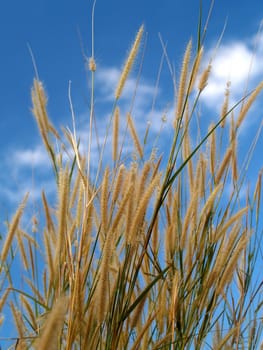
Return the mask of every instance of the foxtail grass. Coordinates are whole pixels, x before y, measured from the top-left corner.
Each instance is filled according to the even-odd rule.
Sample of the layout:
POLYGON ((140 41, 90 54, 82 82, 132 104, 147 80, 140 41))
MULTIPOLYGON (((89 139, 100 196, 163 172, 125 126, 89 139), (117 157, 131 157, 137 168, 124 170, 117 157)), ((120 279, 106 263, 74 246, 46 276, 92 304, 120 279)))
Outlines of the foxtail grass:
MULTIPOLYGON (((196 53, 193 40, 186 47, 179 79, 172 76, 173 82, 177 81, 170 140, 165 143, 165 157, 161 148, 156 150, 156 143, 151 149, 150 138, 145 138, 147 144, 140 142, 141 135, 136 126, 136 118, 129 113, 124 121, 119 106, 124 87, 138 54, 144 30, 141 25, 123 68, 115 93, 115 99, 104 142, 108 141, 108 129, 112 127, 111 161, 101 159, 91 165, 91 140, 89 140, 88 155, 78 139, 72 103, 73 131, 64 128, 60 133, 53 125, 47 113, 47 95, 42 82, 36 78, 31 91, 32 111, 55 173, 56 198, 55 205, 43 190, 40 215, 32 233, 22 227, 20 220, 26 203, 27 195, 10 223, 1 254, 1 273, 6 275, 6 290, 0 300, 0 311, 10 305, 16 329, 17 344, 24 349, 199 349, 209 346, 214 349, 258 348, 261 344, 262 282, 255 279, 256 265, 260 259, 259 244, 262 171, 253 188, 249 187, 245 199, 240 196, 244 190, 248 164, 240 168, 237 154, 238 132, 263 86, 261 82, 251 93, 233 106, 229 106, 231 93, 229 81, 217 119, 196 137, 192 130, 197 128, 194 116, 200 102, 200 97, 208 84, 213 60, 200 72, 204 52, 200 32, 196 53), (119 143, 122 122, 126 123, 131 139, 132 156, 125 154, 119 143), (12 275, 11 262, 21 259, 24 289, 17 286, 12 275), (220 143, 223 135, 227 142, 225 148, 220 143)), ((96 87, 92 84, 90 125, 92 129, 95 116, 94 92, 96 87)), ((97 69, 93 52, 89 62, 89 69, 94 81, 97 69)), ((151 125, 145 122, 145 134, 151 133, 151 125)))

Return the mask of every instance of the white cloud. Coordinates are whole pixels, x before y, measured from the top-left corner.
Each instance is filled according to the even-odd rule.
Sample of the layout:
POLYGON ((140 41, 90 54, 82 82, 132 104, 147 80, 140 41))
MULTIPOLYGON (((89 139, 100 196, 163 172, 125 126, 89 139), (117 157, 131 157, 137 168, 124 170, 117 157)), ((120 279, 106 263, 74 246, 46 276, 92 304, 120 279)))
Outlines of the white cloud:
POLYGON ((46 151, 43 147, 38 145, 34 148, 30 149, 25 149, 15 150, 12 155, 12 163, 19 167, 29 167, 27 166, 34 167, 46 167, 49 162, 48 156, 46 151))
POLYGON ((52 169, 45 147, 39 144, 26 149, 17 149, 9 150, 8 157, 6 154, 2 157, 1 161, 6 171, 1 177, 0 196, 10 203, 17 204, 21 201, 25 194, 29 191, 31 200, 36 200, 40 198, 43 189, 48 194, 52 193, 55 189, 54 185, 52 184, 53 176, 52 169))
POLYGON ((40 200, 43 190, 47 196, 55 192, 55 183, 51 179, 43 181, 33 181, 33 179, 29 177, 21 178, 19 183, 12 181, 12 185, 11 183, 4 186, 0 186, 0 191, 1 197, 7 199, 9 204, 10 203, 18 205, 24 197, 26 193, 29 193, 29 200, 32 201, 40 200))
MULTIPOLYGON (((215 53, 215 56, 212 60, 212 68, 207 87, 205 89, 201 97, 204 103, 209 107, 216 107, 218 111, 221 107, 227 82, 231 81, 231 97, 233 103, 237 102, 244 94, 252 89, 260 79, 263 72, 263 40, 258 40, 256 50, 252 43, 256 40, 252 38, 248 41, 234 41, 220 46, 215 53)), ((206 66, 213 56, 214 52, 210 49, 204 59, 206 66)))
MULTIPOLYGON (((121 74, 121 70, 115 67, 98 67, 96 74, 96 78, 97 86, 99 90, 100 94, 102 94, 104 99, 110 101, 114 101, 114 94, 120 78, 121 74)), ((153 97, 154 91, 155 91, 154 86, 146 82, 141 79, 137 88, 137 103, 144 101, 146 97, 148 99, 153 97)), ((121 101, 130 101, 136 89, 136 79, 131 75, 127 78, 121 97, 121 101)))
POLYGON ((229 79, 236 85, 246 80, 251 66, 252 60, 252 54, 248 48, 242 43, 237 43, 239 42, 224 46, 218 51, 217 55, 213 64, 212 73, 215 79, 221 80, 225 80, 229 79))

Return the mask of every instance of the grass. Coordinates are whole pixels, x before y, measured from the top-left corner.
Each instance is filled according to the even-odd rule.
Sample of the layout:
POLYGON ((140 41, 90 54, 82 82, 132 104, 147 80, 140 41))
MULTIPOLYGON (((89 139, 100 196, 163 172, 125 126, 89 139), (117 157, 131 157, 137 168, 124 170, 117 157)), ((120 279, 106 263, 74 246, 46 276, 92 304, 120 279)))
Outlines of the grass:
POLYGON ((16 349, 199 349, 259 349, 262 327, 261 317, 262 299, 260 292, 262 281, 255 280, 259 249, 261 185, 262 173, 258 173, 258 180, 254 188, 247 188, 245 201, 239 196, 246 183, 246 167, 240 168, 237 155, 238 133, 252 105, 263 87, 262 83, 234 106, 229 106, 229 83, 222 104, 222 112, 218 119, 197 137, 193 137, 200 98, 208 83, 212 62, 202 72, 203 36, 199 33, 196 50, 193 42, 189 41, 183 58, 180 77, 175 87, 174 116, 172 136, 167 157, 162 156, 162 150, 156 150, 156 144, 149 145, 151 125, 145 126, 145 136, 143 141, 137 131, 132 112, 122 116, 119 108, 122 92, 139 50, 145 31, 143 25, 137 33, 115 91, 115 99, 95 173, 91 158, 91 146, 95 119, 94 108, 94 83, 97 69, 93 52, 89 62, 92 85, 88 152, 82 151, 75 127, 75 119, 72 103, 73 131, 64 128, 62 133, 55 129, 48 116, 46 92, 38 76, 34 80, 32 90, 32 111, 53 168, 57 191, 55 205, 42 193, 41 225, 36 219, 33 232, 25 232, 20 223, 28 195, 24 199, 10 223, 1 254, 1 272, 6 288, 0 303, 1 311, 8 301, 17 331, 16 349), (20 259, 24 271, 25 289, 16 288, 11 264, 20 259), (120 123, 125 123, 134 146, 132 160, 127 160, 124 150, 128 138, 119 131, 120 123), (103 155, 112 131, 112 159, 105 161, 103 155))

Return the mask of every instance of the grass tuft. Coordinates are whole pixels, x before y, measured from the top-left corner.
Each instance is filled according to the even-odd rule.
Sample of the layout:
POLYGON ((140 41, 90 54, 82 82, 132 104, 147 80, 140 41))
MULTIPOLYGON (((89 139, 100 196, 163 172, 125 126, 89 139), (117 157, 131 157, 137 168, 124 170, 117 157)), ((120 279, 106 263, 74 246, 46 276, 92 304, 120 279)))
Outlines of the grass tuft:
POLYGON ((92 161, 92 130, 96 120, 94 96, 97 69, 93 51, 89 63, 89 70, 92 75, 88 151, 82 145, 82 140, 78 140, 72 103, 70 99, 74 131, 63 129, 61 133, 54 127, 47 113, 47 95, 41 81, 34 78, 31 94, 33 114, 54 170, 56 191, 52 200, 42 191, 42 206, 39 216, 33 215, 34 227, 32 231, 22 227, 21 219, 28 195, 23 200, 8 227, 1 253, 2 288, 6 289, 0 300, 0 309, 3 313, 10 307, 16 329, 17 348, 29 349, 202 349, 207 347, 219 349, 259 348, 262 329, 261 320, 263 300, 260 292, 263 282, 256 279, 256 265, 260 258, 260 220, 262 171, 253 188, 245 185, 248 165, 258 134, 247 154, 247 161, 239 171, 238 146, 238 131, 263 87, 262 82, 249 94, 230 107, 230 82, 226 82, 226 90, 219 116, 208 125, 199 126, 200 98, 209 81, 212 62, 200 73, 204 52, 199 32, 198 49, 194 55, 194 42, 190 40, 185 50, 179 80, 172 76, 173 83, 177 82, 170 139, 162 128, 159 137, 152 142, 152 126, 145 123, 146 136, 143 143, 134 118, 127 112, 127 129, 130 133, 132 143, 125 136, 120 147, 121 119, 120 106, 123 89, 138 53, 144 30, 141 25, 125 64, 115 94, 111 116, 98 160, 92 161), (111 157, 104 157, 110 127, 112 131, 111 157), (15 265, 19 261, 22 285, 17 286, 15 265), (167 139, 164 150, 158 141, 167 139))

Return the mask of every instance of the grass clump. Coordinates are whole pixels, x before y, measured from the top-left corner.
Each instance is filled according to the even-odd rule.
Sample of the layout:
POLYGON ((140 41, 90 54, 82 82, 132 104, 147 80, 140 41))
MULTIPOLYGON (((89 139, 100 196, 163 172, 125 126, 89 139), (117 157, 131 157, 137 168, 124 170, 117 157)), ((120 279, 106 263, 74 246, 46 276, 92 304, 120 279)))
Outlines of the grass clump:
MULTIPOLYGON (((13 295, 10 305, 17 329, 17 348, 54 349, 196 349, 206 348, 220 349, 259 348, 261 327, 260 318, 262 301, 259 291, 262 283, 255 284, 254 274, 258 251, 257 246, 262 173, 260 173, 253 193, 248 191, 245 200, 241 200, 240 195, 246 173, 238 170, 237 153, 237 134, 253 102, 263 87, 261 82, 249 96, 229 109, 229 83, 218 120, 198 137, 193 138, 191 130, 201 95, 207 86, 212 63, 200 72, 203 50, 200 39, 194 54, 192 40, 187 46, 183 60, 179 82, 176 91, 173 127, 171 143, 166 145, 168 157, 157 154, 154 146, 148 153, 138 134, 131 112, 127 114, 126 125, 134 144, 134 152, 131 161, 127 161, 120 142, 120 125, 125 119, 118 108, 125 82, 137 55, 144 29, 143 25, 139 30, 125 64, 115 94, 115 101, 97 167, 91 164, 91 142, 94 119, 94 85, 92 87, 88 154, 80 150, 75 128, 72 132, 65 128, 63 136, 53 126, 48 116, 46 92, 41 81, 35 78, 32 89, 32 110, 54 170, 57 193, 55 205, 42 193, 44 223, 37 225, 32 235, 22 230, 19 222, 26 199, 22 203, 9 226, 9 230, 1 254, 1 271, 7 271, 9 287, 1 300, 1 309, 8 298, 8 293, 13 295), (25 271, 25 290, 19 289, 13 283, 8 255, 12 261, 21 257, 25 271), (112 160, 105 162, 102 157, 112 124, 112 160), (16 236, 18 256, 13 253, 12 243, 16 236), (242 101, 242 108, 238 111, 238 106, 242 101)), ((93 56, 89 62, 93 83, 96 75, 96 63, 93 56)), ((149 131, 146 125, 145 140, 149 131)))

